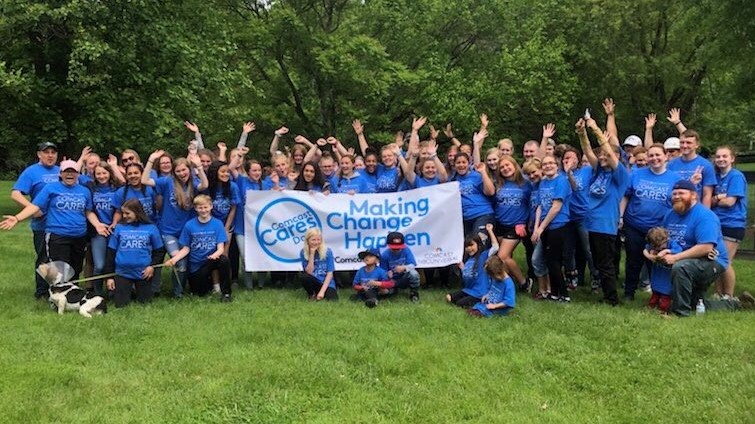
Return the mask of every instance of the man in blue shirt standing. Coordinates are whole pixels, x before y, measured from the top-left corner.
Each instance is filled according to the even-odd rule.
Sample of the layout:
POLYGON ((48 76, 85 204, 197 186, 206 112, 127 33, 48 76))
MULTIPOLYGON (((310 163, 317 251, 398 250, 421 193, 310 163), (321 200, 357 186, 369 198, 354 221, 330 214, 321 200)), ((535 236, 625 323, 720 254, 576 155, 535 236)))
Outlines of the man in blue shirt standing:
MULTIPOLYGON (((667 213, 662 226, 668 230, 670 239, 677 242, 684 249, 678 254, 668 253, 649 258, 655 261, 661 261, 671 267, 672 293, 672 302, 671 311, 678 316, 684 317, 689 316, 709 287, 727 268, 729 261, 728 253, 723 240, 719 221, 715 214, 698 202, 698 194, 696 185, 687 179, 679 181, 674 185, 672 193, 673 210, 667 213)), ((755 299, 748 292, 743 292, 740 298, 703 300, 707 309, 719 309, 736 310, 742 306, 751 307, 755 299)))
MULTIPOLYGON (((37 147, 37 154, 38 162, 26 168, 20 175, 13 187, 11 193, 11 198, 22 208, 29 206, 45 185, 59 181, 60 170, 56 164, 58 156, 57 146, 51 142, 42 142, 37 147)), ((33 234, 33 241, 36 254, 35 269, 42 263, 44 254, 45 222, 44 216, 41 212, 38 216, 34 216, 31 221, 31 227, 33 234)), ((43 278, 35 273, 36 283, 35 298, 44 298, 48 296, 47 284, 43 278)))

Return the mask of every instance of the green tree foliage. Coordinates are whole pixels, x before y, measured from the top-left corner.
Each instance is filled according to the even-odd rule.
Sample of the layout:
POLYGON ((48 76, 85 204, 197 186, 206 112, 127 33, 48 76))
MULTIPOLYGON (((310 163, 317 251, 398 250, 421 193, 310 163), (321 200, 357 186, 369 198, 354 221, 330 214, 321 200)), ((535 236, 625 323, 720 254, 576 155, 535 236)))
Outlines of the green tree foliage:
MULTIPOLYGON (((35 1, 5 0, 0 7, 0 86, 2 146, 1 170, 17 170, 32 158, 35 143, 48 139, 62 143, 62 152, 73 157, 85 144, 106 152, 132 147, 145 153, 159 145, 179 154, 191 136, 180 123, 187 119, 197 122, 210 143, 235 140, 244 119, 258 123, 249 145, 259 154, 265 151, 273 130, 283 124, 296 133, 312 138, 334 135, 349 143, 356 143, 350 121, 358 116, 364 122, 369 141, 380 144, 390 141, 395 130, 408 129, 412 116, 426 115, 437 128, 451 121, 459 138, 469 141, 482 111, 490 116, 490 142, 509 136, 519 145, 529 139, 538 139, 543 122, 557 122, 561 140, 573 141, 571 125, 587 106, 598 113, 603 96, 616 98, 621 136, 642 132, 644 116, 651 111, 663 116, 670 107, 682 107, 685 123, 700 130, 706 143, 746 143, 754 127, 752 66, 755 13, 753 3, 741 0, 727 2, 679 0, 589 0, 585 1, 467 0, 225 0, 221 1, 75 0, 35 1)), ((655 136, 660 139, 675 131, 661 118, 655 136)))

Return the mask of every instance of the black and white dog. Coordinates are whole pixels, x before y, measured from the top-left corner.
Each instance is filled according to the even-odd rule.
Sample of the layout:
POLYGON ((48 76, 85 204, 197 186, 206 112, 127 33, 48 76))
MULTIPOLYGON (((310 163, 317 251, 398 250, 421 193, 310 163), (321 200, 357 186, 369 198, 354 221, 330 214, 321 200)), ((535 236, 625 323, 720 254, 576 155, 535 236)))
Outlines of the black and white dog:
POLYGON ((63 314, 65 310, 78 310, 80 314, 91 319, 92 314, 98 314, 107 313, 107 306, 105 300, 102 296, 92 294, 72 283, 63 281, 64 277, 55 267, 47 264, 42 264, 38 267, 38 271, 49 284, 49 301, 57 310, 58 314, 63 314))

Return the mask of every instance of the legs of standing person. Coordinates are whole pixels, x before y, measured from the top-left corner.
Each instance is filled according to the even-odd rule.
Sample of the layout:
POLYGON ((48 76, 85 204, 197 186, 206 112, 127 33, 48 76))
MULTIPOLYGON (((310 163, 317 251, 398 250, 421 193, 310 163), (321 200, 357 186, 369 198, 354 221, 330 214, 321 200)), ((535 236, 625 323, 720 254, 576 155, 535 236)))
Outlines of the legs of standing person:
POLYGON ((643 264, 648 263, 643 254, 643 251, 646 244, 646 234, 630 226, 624 226, 626 256, 625 261, 625 273, 624 294, 625 298, 633 299, 637 288, 640 282, 640 275, 643 264))
POLYGON ((527 263, 527 277, 532 279, 533 281, 537 278, 534 271, 532 260, 535 248, 531 240, 531 233, 528 231, 526 236, 522 240, 525 250, 525 255, 527 263))
POLYGON ((559 299, 568 300, 568 293, 566 288, 566 284, 563 278, 561 269, 562 265, 563 249, 564 241, 567 234, 567 226, 556 229, 548 229, 542 234, 544 251, 552 291, 551 292, 552 297, 558 297, 559 299))
POLYGON ((578 279, 578 284, 583 284, 585 280, 583 261, 587 266, 591 275, 591 279, 596 282, 599 281, 599 274, 595 267, 592 253, 590 248, 589 233, 585 227, 583 221, 575 222, 575 227, 577 239, 578 251, 577 249, 578 256, 582 258, 582 261, 577 261, 578 279))
POLYGON ((73 268, 74 274, 71 280, 77 280, 82 270, 86 244, 86 237, 75 238, 59 236, 51 233, 46 233, 46 250, 49 261, 62 261, 67 263, 73 268))
POLYGON ((517 285, 520 285, 525 282, 525 277, 513 257, 513 253, 519 243, 519 239, 509 239, 504 237, 500 242, 498 255, 504 263, 509 274, 517 285))
MULTIPOLYGON (((45 261, 46 255, 45 231, 33 231, 33 243, 36 256, 35 263, 35 270, 45 261)), ((34 294, 35 298, 45 298, 49 295, 48 291, 49 287, 46 281, 35 271, 35 292, 34 294)))
MULTIPOLYGON (((94 236, 90 239, 90 250, 92 259, 93 271, 93 275, 101 275, 104 270, 106 254, 107 244, 108 239, 98 234, 94 236)), ((97 295, 104 295, 103 280, 99 280, 94 280, 93 283, 94 293, 97 295)), ((160 269, 156 270, 156 272, 160 269)))
MULTIPOLYGON (((680 316, 689 316, 698 303, 699 299, 703 299, 708 287, 726 270, 716 261, 706 259, 696 258, 694 259, 683 259, 673 264, 671 272, 672 286, 671 296, 672 300, 671 311, 680 316)), ((706 308, 717 309, 736 309, 738 303, 731 299, 724 300, 713 300, 705 301, 706 308)))
POLYGON ((567 288, 571 290, 576 289, 578 281, 578 273, 576 263, 576 251, 578 242, 577 237, 577 222, 569 222, 565 227, 567 233, 564 240, 563 261, 564 277, 566 278, 567 288))
MULTIPOLYGON (((184 258, 176 263, 171 278, 173 289, 173 295, 178 298, 182 297, 183 293, 183 289, 186 282, 187 264, 187 258, 184 258)), ((164 247, 170 256, 174 256, 180 249, 177 238, 171 235, 163 234, 162 236, 164 247)))
POLYGON ((531 258, 533 272, 536 277, 538 284, 538 292, 535 297, 538 299, 545 299, 551 294, 551 287, 545 255, 545 251, 542 237, 538 242, 534 244, 533 251, 531 258))
POLYGON ((616 246, 616 236, 600 233, 590 232, 589 235, 590 244, 594 262, 600 277, 601 285, 605 301, 614 306, 618 304, 618 296, 616 286, 615 252, 616 246))

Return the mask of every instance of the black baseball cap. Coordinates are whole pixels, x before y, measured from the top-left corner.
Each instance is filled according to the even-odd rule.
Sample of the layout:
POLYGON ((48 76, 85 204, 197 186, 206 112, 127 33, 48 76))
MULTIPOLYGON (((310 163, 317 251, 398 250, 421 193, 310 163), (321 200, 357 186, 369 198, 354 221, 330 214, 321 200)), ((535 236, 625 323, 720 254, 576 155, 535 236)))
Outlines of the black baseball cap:
POLYGON ((364 260, 367 256, 373 256, 378 258, 380 257, 379 253, 375 250, 374 249, 371 249, 360 252, 359 252, 358 256, 360 260, 364 260))
POLYGON ((47 141, 48 142, 43 142, 38 144, 37 149, 37 151, 43 151, 49 148, 50 148, 54 149, 57 153, 58 149, 57 147, 54 143, 47 141))
POLYGON ((394 249, 402 249, 406 247, 403 234, 399 232, 392 232, 388 234, 387 240, 387 244, 389 248, 394 249))
POLYGON ((673 187, 673 190, 676 190, 681 189, 696 192, 696 187, 691 181, 682 179, 684 180, 682 180, 677 181, 673 187))

